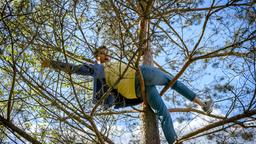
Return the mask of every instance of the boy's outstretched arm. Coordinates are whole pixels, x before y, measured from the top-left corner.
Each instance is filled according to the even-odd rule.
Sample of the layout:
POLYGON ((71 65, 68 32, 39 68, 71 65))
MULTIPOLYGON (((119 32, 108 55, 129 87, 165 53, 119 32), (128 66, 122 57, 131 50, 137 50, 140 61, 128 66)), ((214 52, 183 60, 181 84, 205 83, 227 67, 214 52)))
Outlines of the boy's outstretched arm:
POLYGON ((52 68, 54 69, 63 71, 69 74, 73 74, 73 73, 81 75, 91 75, 92 77, 93 73, 93 69, 91 64, 83 63, 85 64, 80 65, 76 65, 68 63, 60 62, 61 61, 57 61, 45 59, 43 60, 41 60, 41 66, 43 67, 47 67, 52 68))

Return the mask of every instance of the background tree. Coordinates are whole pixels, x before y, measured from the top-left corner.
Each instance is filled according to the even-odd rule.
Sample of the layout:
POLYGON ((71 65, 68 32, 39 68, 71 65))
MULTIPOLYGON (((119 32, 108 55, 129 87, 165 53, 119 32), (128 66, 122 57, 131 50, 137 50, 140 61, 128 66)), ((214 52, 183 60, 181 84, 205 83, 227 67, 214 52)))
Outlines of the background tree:
MULTIPOLYGON (((76 0, 72 1, 64 0, 54 1, 6 0, 0 2, 0 76, 1 80, 0 89, 0 118, 1 142, 5 142, 62 143, 80 142, 119 143, 118 137, 124 135, 130 138, 130 143, 137 143, 141 138, 140 131, 144 132, 142 143, 149 143, 153 138, 156 143, 160 143, 158 138, 157 121, 153 121, 146 116, 153 116, 150 110, 143 119, 139 119, 144 106, 116 110, 112 109, 105 111, 98 105, 92 105, 92 78, 88 77, 67 74, 60 72, 41 68, 40 59, 46 58, 78 64, 94 61, 93 52, 96 47, 104 44, 111 48, 113 59, 127 63, 136 68, 140 64, 151 63, 163 70, 174 75, 174 79, 164 89, 158 88, 166 102, 171 105, 170 111, 174 121, 178 135, 181 141, 198 141, 200 137, 204 136, 208 139, 220 142, 240 142, 244 140, 252 141, 255 130, 256 96, 255 89, 255 39, 256 35, 255 18, 255 2, 248 0, 243 1, 237 0, 218 1, 214 0, 209 2, 194 0, 156 1, 152 0, 144 1, 93 1, 89 0, 83 1, 76 0), (168 88, 179 78, 202 98, 211 97, 215 102, 215 111, 211 114, 206 116, 199 108, 186 102, 186 100, 168 88), (144 123, 144 130, 139 125, 142 120, 144 123), (194 122, 200 120, 203 124, 194 122), (200 126, 194 127, 195 123, 200 126), (144 52, 144 58, 141 57, 144 52)), ((122 143, 127 141, 121 138, 122 143)), ((162 142, 166 141, 160 137, 162 142)))

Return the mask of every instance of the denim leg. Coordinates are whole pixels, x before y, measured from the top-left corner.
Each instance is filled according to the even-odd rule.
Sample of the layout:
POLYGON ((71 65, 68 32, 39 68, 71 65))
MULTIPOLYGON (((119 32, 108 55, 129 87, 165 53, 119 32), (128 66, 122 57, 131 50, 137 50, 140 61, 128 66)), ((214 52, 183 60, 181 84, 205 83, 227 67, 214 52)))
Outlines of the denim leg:
POLYGON ((156 68, 152 66, 147 65, 143 65, 139 68, 141 68, 141 70, 144 80, 146 86, 159 85, 167 85, 168 83, 173 77, 165 73, 157 68, 156 68))
MULTIPOLYGON (((145 86, 150 86, 163 85, 167 85, 169 81, 170 81, 174 78, 173 77, 165 73, 157 68, 147 65, 143 65, 140 67, 141 69, 145 84, 145 86)), ((172 89, 173 89, 191 101, 193 101, 196 96, 196 94, 182 83, 180 81, 176 81, 172 87, 172 89)))
POLYGON ((168 142, 169 143, 171 144, 176 140, 177 136, 174 129, 171 117, 167 108, 157 90, 155 86, 146 86, 146 90, 147 94, 148 102, 151 108, 156 114, 161 123, 161 126, 165 136, 168 142))
POLYGON ((196 95, 195 93, 182 83, 178 81, 176 81, 176 83, 172 86, 172 90, 173 89, 179 93, 180 94, 187 98, 188 100, 193 101, 195 99, 196 95))

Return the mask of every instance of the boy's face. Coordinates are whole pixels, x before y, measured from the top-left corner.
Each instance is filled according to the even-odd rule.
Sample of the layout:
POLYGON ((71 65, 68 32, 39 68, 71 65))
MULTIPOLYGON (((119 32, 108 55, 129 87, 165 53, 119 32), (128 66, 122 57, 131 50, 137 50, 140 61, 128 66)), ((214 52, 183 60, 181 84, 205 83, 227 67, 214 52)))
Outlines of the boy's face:
POLYGON ((101 49, 98 54, 97 56, 97 60, 98 58, 102 64, 103 63, 110 61, 110 57, 108 55, 108 50, 106 49, 101 49))

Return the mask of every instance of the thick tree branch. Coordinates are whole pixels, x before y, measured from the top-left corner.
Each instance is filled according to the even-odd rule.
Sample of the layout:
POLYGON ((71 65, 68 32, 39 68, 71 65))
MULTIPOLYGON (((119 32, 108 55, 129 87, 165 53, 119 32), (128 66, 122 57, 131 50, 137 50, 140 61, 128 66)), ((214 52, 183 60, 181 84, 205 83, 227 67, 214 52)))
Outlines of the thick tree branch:
POLYGON ((173 85, 185 71, 192 62, 191 58, 190 60, 189 58, 185 63, 181 69, 175 76, 168 84, 169 85, 167 85, 161 90, 160 95, 163 96, 163 95, 169 88, 173 86, 173 85))
MULTIPOLYGON (((170 111, 169 112, 194 112, 199 114, 206 115, 213 118, 221 119, 225 119, 225 117, 223 116, 212 114, 208 114, 200 110, 192 108, 172 108, 168 110, 170 111)), ((142 110, 126 110, 122 111, 113 111, 105 112, 97 113, 94 115, 100 116, 113 115, 117 115, 131 113, 139 113, 144 111, 142 110)))
POLYGON ((181 141, 181 142, 186 140, 191 139, 192 139, 194 135, 195 136, 199 134, 212 129, 217 127, 222 126, 229 123, 232 123, 241 119, 246 118, 252 116, 256 114, 256 110, 250 110, 252 111, 247 111, 242 114, 237 115, 226 119, 222 120, 219 121, 206 126, 190 133, 183 136, 178 140, 181 141))
POLYGON ((197 48, 200 43, 205 31, 207 23, 209 18, 212 13, 211 14, 212 8, 213 6, 215 1, 213 1, 211 7, 208 12, 206 16, 205 21, 203 25, 202 31, 199 39, 195 45, 191 53, 189 54, 187 59, 185 63, 181 69, 169 83, 161 90, 160 95, 162 96, 168 89, 174 85, 174 84, 185 71, 189 66, 192 62, 192 57, 194 54, 194 52, 197 48))
POLYGON ((191 59, 194 61, 201 59, 212 58, 217 57, 228 56, 232 56, 230 55, 241 57, 246 56, 250 53, 243 53, 235 52, 233 51, 233 47, 235 47, 241 45, 246 42, 251 41, 249 40, 254 40, 256 37, 256 36, 252 36, 246 39, 232 44, 219 49, 208 53, 200 56, 196 56, 191 59), (230 51, 227 50, 231 49, 230 50, 230 51), (225 52, 226 51, 228 52, 225 52))
POLYGON ((161 17, 166 16, 172 13, 182 13, 191 12, 206 11, 211 9, 215 10, 213 9, 218 9, 222 8, 221 9, 229 7, 233 7, 248 6, 252 6, 248 3, 242 3, 240 4, 232 4, 220 5, 211 7, 197 8, 181 8, 171 9, 167 11, 160 13, 155 14, 157 15, 152 16, 152 18, 157 18, 161 17))
POLYGON ((42 143, 40 142, 28 134, 24 131, 19 128, 12 123, 11 122, 0 115, 0 123, 7 128, 9 128, 13 131, 17 133, 25 139, 30 142, 34 144, 38 144, 42 143))

